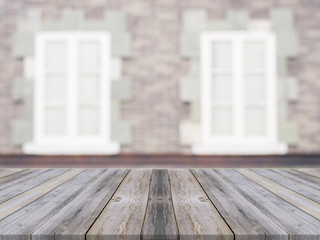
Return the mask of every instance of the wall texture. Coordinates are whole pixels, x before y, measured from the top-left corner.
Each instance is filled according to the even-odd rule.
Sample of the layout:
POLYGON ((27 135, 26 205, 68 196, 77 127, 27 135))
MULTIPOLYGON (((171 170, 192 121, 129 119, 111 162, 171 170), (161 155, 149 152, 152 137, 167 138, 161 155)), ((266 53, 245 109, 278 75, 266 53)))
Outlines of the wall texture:
POLYGON ((299 130, 299 140, 297 145, 290 147, 290 152, 301 153, 320 153, 320 82, 318 78, 320 74, 320 60, 319 56, 320 48, 320 2, 316 0, 224 0, 119 0, 75 0, 71 1, 63 0, 48 1, 44 0, 1 0, 0 5, 0 33, 0 153, 20 153, 20 147, 13 144, 12 137, 12 123, 15 119, 23 117, 25 108, 22 102, 15 101, 12 95, 13 80, 22 74, 22 62, 12 56, 13 37, 19 18, 31 8, 40 8, 45 18, 58 18, 64 8, 85 9, 88 18, 101 19, 106 9, 121 9, 127 13, 128 29, 132 37, 131 58, 123 60, 123 76, 130 76, 132 83, 132 99, 122 102, 122 118, 131 123, 132 135, 132 143, 122 147, 122 152, 127 153, 175 152, 188 153, 189 147, 180 143, 179 136, 179 123, 189 117, 190 105, 181 102, 179 95, 179 80, 186 76, 189 70, 189 61, 179 55, 179 40, 182 29, 182 12, 189 8, 201 8, 206 9, 210 18, 222 19, 229 9, 247 9, 253 18, 267 18, 271 8, 288 7, 294 11, 299 38, 299 56, 288 60, 288 74, 298 78, 299 92, 298 100, 289 104, 288 117, 298 124, 299 130))

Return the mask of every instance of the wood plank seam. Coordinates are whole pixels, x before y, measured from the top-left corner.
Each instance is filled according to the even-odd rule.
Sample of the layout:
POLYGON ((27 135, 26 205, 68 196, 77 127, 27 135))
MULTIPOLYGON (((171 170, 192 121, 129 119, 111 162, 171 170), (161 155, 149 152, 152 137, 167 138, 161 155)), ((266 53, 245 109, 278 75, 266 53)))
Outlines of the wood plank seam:
POLYGON ((33 240, 44 240, 53 238, 63 240, 68 240, 71 238, 74 240, 83 240, 87 231, 96 217, 101 211, 105 205, 105 203, 109 201, 111 196, 119 185, 120 182, 128 171, 129 170, 112 169, 108 170, 100 169, 89 169, 69 182, 73 181, 73 184, 69 184, 71 187, 70 191, 74 192, 73 197, 67 193, 68 197, 64 199, 64 203, 59 207, 59 211, 42 224, 39 225, 31 235, 33 240))
MULTIPOLYGON (((3 178, 7 177, 8 176, 14 175, 18 173, 20 173, 27 170, 28 169, 17 169, 17 171, 14 171, 10 173, 6 174, 2 174, 0 175, 0 179, 3 178)), ((0 169, 3 170, 7 170, 5 169, 0 169)))
POLYGON ((248 169, 238 169, 240 170, 235 170, 252 181, 258 184, 269 191, 286 201, 296 207, 302 210, 317 219, 320 220, 320 204, 312 200, 281 185, 252 171, 248 169), (304 201, 304 202, 309 204, 309 207, 308 207, 304 205, 300 204, 300 200, 304 201), (271 185, 273 185, 277 188, 272 188, 271 185), (298 197, 298 200, 294 199, 294 197, 298 197))
POLYGON ((167 168, 166 171, 168 176, 169 182, 170 193, 171 197, 171 203, 174 215, 174 219, 177 227, 178 235, 178 240, 180 239, 180 235, 177 219, 176 212, 172 199, 172 188, 169 172, 167 168))
POLYGON ((87 239, 87 235, 90 230, 97 220, 108 205, 111 200, 112 200, 114 196, 117 192, 119 188, 123 182, 126 177, 127 177, 131 170, 132 169, 129 169, 123 178, 120 182, 116 189, 112 195, 109 200, 101 210, 99 214, 98 214, 93 222, 88 229, 85 234, 85 239, 87 239))
POLYGON ((87 240, 126 239, 139 240, 141 237, 141 230, 143 226, 143 221, 148 199, 148 192, 152 169, 139 169, 137 170, 133 170, 128 174, 111 200, 89 231, 87 232, 86 237, 87 240))
POLYGON ((313 169, 311 170, 315 170, 311 172, 300 170, 302 169, 294 169, 292 170, 300 174, 304 174, 309 176, 319 178, 320 180, 320 171, 319 174, 313 173, 318 169, 313 169))
POLYGON ((287 188, 316 202, 320 204, 320 179, 314 177, 310 175, 304 174, 293 170, 287 171, 289 170, 267 169, 262 170, 258 169, 253 169, 253 171, 273 181, 278 183, 287 188))
POLYGON ((0 196, 0 204, 23 193, 28 191, 46 182, 55 177, 59 176, 64 173, 68 171, 68 169, 63 169, 56 171, 51 169, 47 169, 49 170, 40 173, 35 176, 31 176, 33 177, 27 179, 19 177, 20 178, 16 179, 20 181, 15 181, 15 184, 9 184, 12 186, 5 186, 5 190, 3 190, 4 184, 0 187, 0 191, 2 194, 2 196, 0 196), (27 184, 32 181, 32 184, 27 184), (10 193, 9 195, 8 197, 8 193, 10 193))
MULTIPOLYGON (((302 210, 282 199, 267 189, 241 174, 234 169, 232 170, 215 170, 223 179, 225 181, 229 183, 244 197, 252 204, 258 208, 261 213, 261 216, 265 217, 275 223, 278 229, 280 227, 279 233, 269 235, 277 238, 270 238, 280 240, 277 237, 281 236, 283 240, 294 239, 315 239, 313 238, 304 238, 304 236, 308 236, 314 234, 314 236, 318 236, 320 232, 319 231, 320 221, 311 216, 302 210)), ((245 211, 246 215, 251 212, 245 211)), ((254 215, 252 219, 257 219, 254 215)))
POLYGON ((154 170, 155 169, 152 169, 151 176, 149 181, 148 194, 148 199, 147 203, 146 208, 143 219, 142 226, 140 234, 140 239, 143 240, 142 236, 143 234, 143 227, 145 224, 146 217, 147 213, 147 210, 148 208, 150 195, 151 183, 154 170))
MULTIPOLYGON (((176 219, 174 215, 174 210, 172 201, 172 197, 171 188, 170 184, 168 171, 163 169, 153 169, 151 175, 148 193, 148 200, 144 217, 143 222, 143 226, 141 232, 141 239, 154 239, 163 238, 171 240, 172 239, 179 239, 179 233, 176 219), (150 211, 155 209, 155 212, 152 212, 156 217, 162 213, 162 208, 166 209, 170 214, 170 210, 172 210, 172 215, 168 214, 168 222, 172 221, 171 224, 166 224, 165 222, 161 222, 161 224, 157 222, 153 224, 149 222, 155 219, 151 218, 150 220, 150 211), (157 185, 159 184, 153 185, 162 178, 165 172, 165 177, 161 180, 162 186, 157 185), (158 204, 162 204, 160 209, 158 204), (171 218, 173 214, 173 219, 171 218), (158 190, 155 192, 153 191, 158 190)), ((164 220, 164 217, 160 219, 164 220)), ((155 220, 159 220, 157 217, 155 220)))
POLYGON ((194 177, 196 179, 203 191, 206 195, 206 196, 216 210, 220 216, 224 221, 227 226, 228 226, 234 237, 234 239, 236 238, 236 234, 235 233, 231 227, 225 219, 221 213, 212 201, 210 197, 208 195, 206 191, 199 180, 198 179, 195 175, 191 169, 189 169, 189 170, 194 177))
POLYGON ((0 221, 14 212, 20 209, 46 194, 62 184, 68 181, 79 174, 85 170, 69 170, 69 171, 49 180, 38 186, 21 194, 20 194, 15 197, 0 204, 0 221), (19 205, 19 198, 26 196, 31 193, 34 193, 34 196, 29 199, 26 199, 23 203, 19 205), (41 187, 49 183, 49 187, 42 191, 41 192, 41 187), (9 205, 13 203, 13 207, 9 205))

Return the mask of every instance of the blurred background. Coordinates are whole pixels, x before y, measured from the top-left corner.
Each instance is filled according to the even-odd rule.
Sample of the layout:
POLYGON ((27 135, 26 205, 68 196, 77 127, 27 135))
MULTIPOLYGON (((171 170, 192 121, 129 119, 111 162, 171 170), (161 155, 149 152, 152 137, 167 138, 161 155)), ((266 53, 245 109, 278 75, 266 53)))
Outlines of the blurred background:
POLYGON ((320 2, 315 0, 255 0, 94 0, 56 1, 34 0, 0 0, 0 166, 55 166, 89 167, 134 166, 246 167, 251 166, 317 166, 320 162, 320 85, 319 76, 320 2))

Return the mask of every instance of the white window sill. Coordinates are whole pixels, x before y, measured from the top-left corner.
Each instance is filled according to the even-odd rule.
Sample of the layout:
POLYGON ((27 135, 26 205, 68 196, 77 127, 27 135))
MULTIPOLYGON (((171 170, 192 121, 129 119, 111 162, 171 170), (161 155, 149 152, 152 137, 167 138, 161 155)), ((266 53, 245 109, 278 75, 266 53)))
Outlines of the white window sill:
POLYGON ((105 155, 119 154, 120 150, 120 144, 112 142, 114 143, 102 144, 48 144, 30 143, 24 144, 22 149, 24 154, 28 154, 51 155, 105 155))
POLYGON ((211 145, 193 145, 191 149, 192 153, 196 155, 252 155, 270 155, 277 154, 282 155, 287 153, 288 152, 288 148, 287 144, 281 143, 277 143, 273 144, 258 144, 254 145, 250 144, 244 145, 219 144, 211 145))

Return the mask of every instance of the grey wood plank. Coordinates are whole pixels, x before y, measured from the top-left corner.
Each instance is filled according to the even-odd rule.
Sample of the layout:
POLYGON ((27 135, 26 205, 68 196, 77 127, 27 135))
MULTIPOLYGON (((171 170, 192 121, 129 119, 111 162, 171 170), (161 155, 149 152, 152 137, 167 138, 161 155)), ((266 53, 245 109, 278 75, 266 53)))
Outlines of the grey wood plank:
POLYGON ((218 175, 226 181, 233 185, 240 193, 243 196, 260 210, 262 214, 269 218, 285 231, 289 234, 290 240, 302 239, 309 240, 318 239, 320 232, 320 221, 316 219, 300 209, 289 203, 267 189, 238 172, 240 170, 214 170, 218 175))
POLYGON ((67 169, 47 169, 43 170, 36 170, 33 174, 29 174, 26 176, 19 178, 15 181, 16 180, 12 180, 11 182, 1 184, 0 187, 0 203, 2 203, 16 196, 37 186, 41 184, 42 184, 50 179, 62 174, 69 170, 67 169))
POLYGON ((216 240, 220 239, 229 240, 234 239, 234 235, 209 199, 201 187, 198 182, 188 170, 179 169, 169 170, 169 175, 171 186, 172 196, 179 232, 180 239, 189 240, 197 239, 200 240, 216 240))
POLYGON ((79 169, 73 169, 46 182, 34 188, 20 194, 15 197, 8 200, 0 204, 0 220, 1 220, 18 210, 31 203, 60 185, 74 177, 80 173, 84 171, 85 170, 79 169))
POLYGON ((291 190, 318 203, 320 203, 320 179, 318 179, 318 183, 317 184, 306 180, 302 177, 299 178, 282 169, 254 169, 252 170, 260 175, 265 177, 291 190))
POLYGON ((112 169, 108 170, 105 170, 98 175, 91 184, 86 187, 82 192, 69 202, 55 215, 35 231, 32 235, 32 239, 38 240, 53 239, 78 240, 85 239, 85 234, 89 229, 111 198, 123 179, 127 174, 129 170, 121 169, 112 169))
MULTIPOLYGON (((102 173, 104 169, 88 169, 90 170, 80 171, 72 178, 70 178, 59 185, 39 198, 8 216, 0 221, 0 239, 7 240, 20 240, 31 239, 31 235, 44 224, 56 215, 63 214, 62 211, 66 211, 65 206, 76 198, 80 194, 88 188, 102 173)), ((72 219, 65 219, 65 221, 69 221, 72 219)))
POLYGON ((309 175, 319 178, 320 178, 320 170, 319 168, 313 169, 308 168, 306 169, 297 169, 297 171, 302 172, 309 175))
POLYGON ((275 172, 281 172, 281 174, 285 175, 289 177, 289 176, 293 177, 297 180, 303 181, 305 184, 311 187, 319 187, 320 183, 320 175, 319 177, 309 174, 305 172, 301 172, 296 169, 274 169, 275 172))
POLYGON ((236 240, 246 240, 271 239, 269 240, 289 239, 288 234, 269 218, 253 203, 247 200, 245 196, 235 189, 233 185, 217 172, 209 169, 194 169, 192 172, 203 188, 209 198, 233 232, 236 240))
POLYGON ((15 173, 23 171, 25 169, 17 168, 9 168, 11 169, 3 168, 5 169, 0 169, 0 178, 2 178, 15 173))
POLYGON ((320 204, 289 189, 273 181, 254 172, 248 169, 241 169, 237 171, 239 172, 248 178, 262 186, 286 201, 306 212, 315 218, 319 220, 320 220, 320 204))
MULTIPOLYGON (((24 170, 13 173, 10 174, 4 177, 0 178, 0 186, 8 186, 13 184, 16 182, 21 180, 22 179, 34 176, 37 173, 38 169, 24 169, 24 170)), ((46 171, 48 169, 42 169, 42 171, 46 171)))
POLYGON ((142 231, 142 240, 150 240, 154 239, 157 240, 164 239, 171 240, 178 239, 178 231, 175 219, 172 201, 171 194, 169 179, 167 170, 161 169, 155 169, 152 173, 150 188, 149 193, 148 203, 145 216, 145 219, 142 231))
POLYGON ((86 240, 110 240, 121 239, 140 240, 140 237, 144 218, 148 200, 148 194, 152 170, 136 169, 135 170, 131 170, 121 184, 119 188, 114 195, 88 232, 86 236, 86 240))

